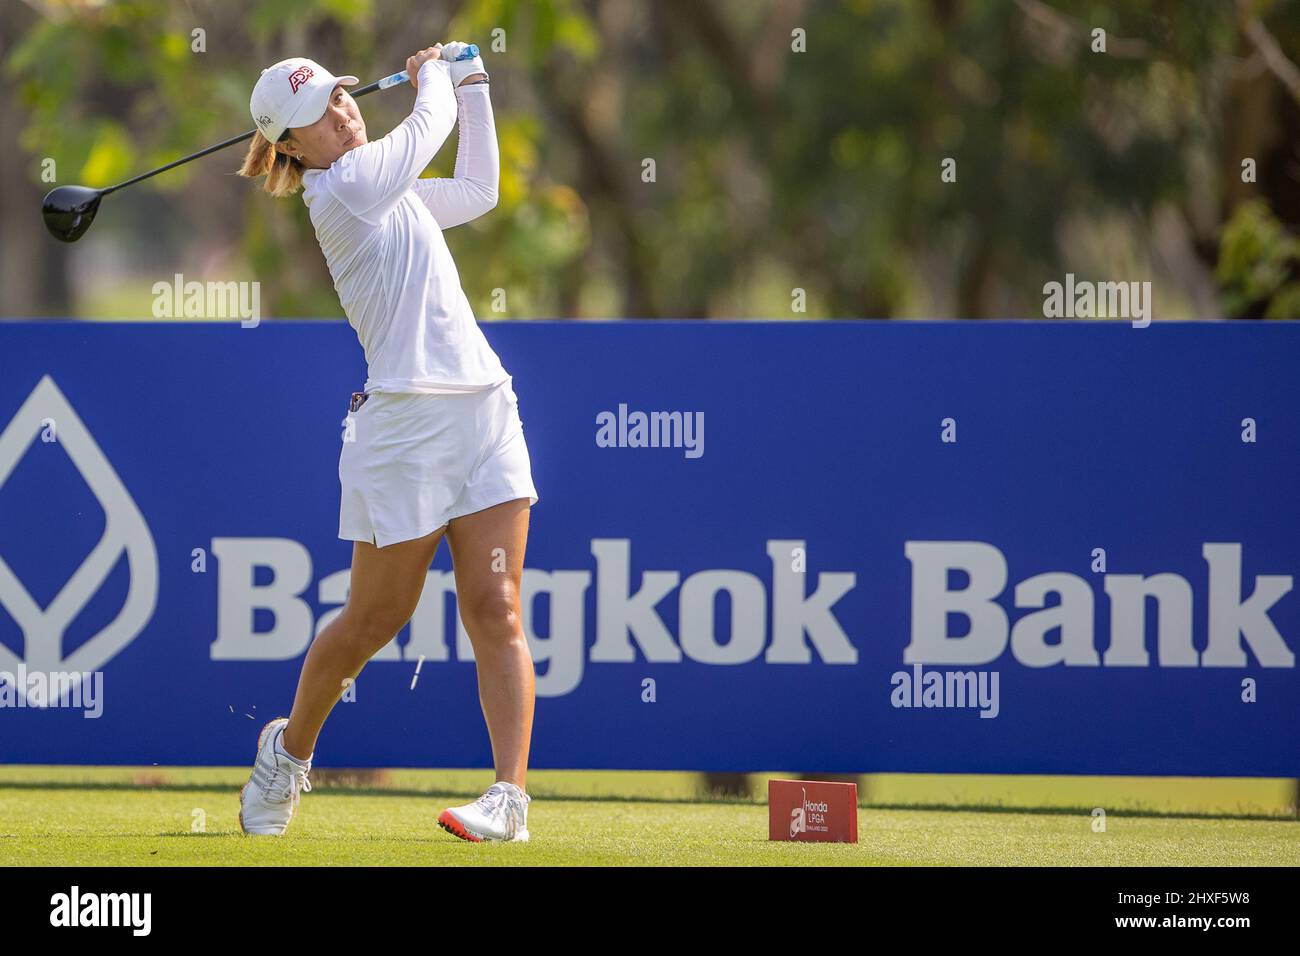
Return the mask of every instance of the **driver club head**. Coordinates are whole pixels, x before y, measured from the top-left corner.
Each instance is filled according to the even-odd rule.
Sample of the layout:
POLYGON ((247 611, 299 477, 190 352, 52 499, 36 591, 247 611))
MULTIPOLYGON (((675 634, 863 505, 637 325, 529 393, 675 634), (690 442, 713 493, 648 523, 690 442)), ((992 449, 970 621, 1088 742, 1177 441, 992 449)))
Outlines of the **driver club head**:
POLYGON ((54 188, 44 197, 42 211, 45 224, 49 232, 58 240, 69 243, 74 242, 84 234, 94 220, 103 192, 83 186, 69 185, 54 188))

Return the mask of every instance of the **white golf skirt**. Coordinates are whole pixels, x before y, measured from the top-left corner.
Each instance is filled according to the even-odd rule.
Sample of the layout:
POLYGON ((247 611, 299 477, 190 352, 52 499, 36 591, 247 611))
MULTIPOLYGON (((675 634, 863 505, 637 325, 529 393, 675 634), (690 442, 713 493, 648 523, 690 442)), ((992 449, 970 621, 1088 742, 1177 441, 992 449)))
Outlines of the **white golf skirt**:
POLYGON ((528 498, 533 505, 538 499, 511 378, 491 388, 463 394, 371 393, 356 412, 350 412, 339 462, 341 493, 339 538, 367 542, 380 547, 425 536, 455 519, 513 499, 528 498))

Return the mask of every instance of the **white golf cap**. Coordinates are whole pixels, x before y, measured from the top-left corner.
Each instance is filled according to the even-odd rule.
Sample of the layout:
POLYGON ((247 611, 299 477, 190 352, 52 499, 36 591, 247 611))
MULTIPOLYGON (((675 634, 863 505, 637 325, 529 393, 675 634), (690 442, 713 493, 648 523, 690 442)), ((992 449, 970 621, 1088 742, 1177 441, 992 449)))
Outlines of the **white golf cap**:
POLYGON ((354 76, 337 77, 311 59, 296 57, 283 60, 264 70, 256 84, 250 100, 250 110, 255 123, 264 137, 274 144, 286 129, 312 125, 324 115, 331 93, 338 84, 355 85, 360 81, 354 76))

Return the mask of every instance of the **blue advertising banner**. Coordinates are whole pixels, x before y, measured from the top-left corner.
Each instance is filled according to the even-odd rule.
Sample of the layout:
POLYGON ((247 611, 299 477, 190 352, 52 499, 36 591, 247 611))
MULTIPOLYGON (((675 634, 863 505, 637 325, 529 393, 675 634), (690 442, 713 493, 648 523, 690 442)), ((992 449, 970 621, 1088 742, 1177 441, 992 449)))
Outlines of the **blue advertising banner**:
MULTIPOLYGON (((627 323, 486 323, 485 332, 512 374, 538 486, 523 581, 526 629, 537 664, 539 693, 531 765, 544 768, 1298 775, 1300 510, 1300 327, 1294 324, 948 323, 627 323)), ((366 378, 361 349, 345 322, 84 324, 0 323, 0 762, 246 765, 264 720, 288 712, 307 645, 346 600, 351 544, 338 540, 338 464, 349 398, 366 378)), ((458 631, 450 556, 443 547, 412 623, 368 665, 326 726, 316 756, 321 766, 490 766, 469 639, 458 631)))

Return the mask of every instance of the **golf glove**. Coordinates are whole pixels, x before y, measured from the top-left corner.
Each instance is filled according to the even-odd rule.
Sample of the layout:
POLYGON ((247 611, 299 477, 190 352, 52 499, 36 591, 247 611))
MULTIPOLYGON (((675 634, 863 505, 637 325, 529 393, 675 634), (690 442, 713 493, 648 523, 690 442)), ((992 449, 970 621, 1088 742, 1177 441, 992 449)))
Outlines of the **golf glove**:
POLYGON ((440 52, 440 58, 448 64, 453 87, 459 87, 464 79, 475 74, 482 74, 487 75, 481 56, 476 55, 462 59, 457 58, 464 56, 471 45, 467 43, 456 41, 452 41, 443 45, 440 52))

